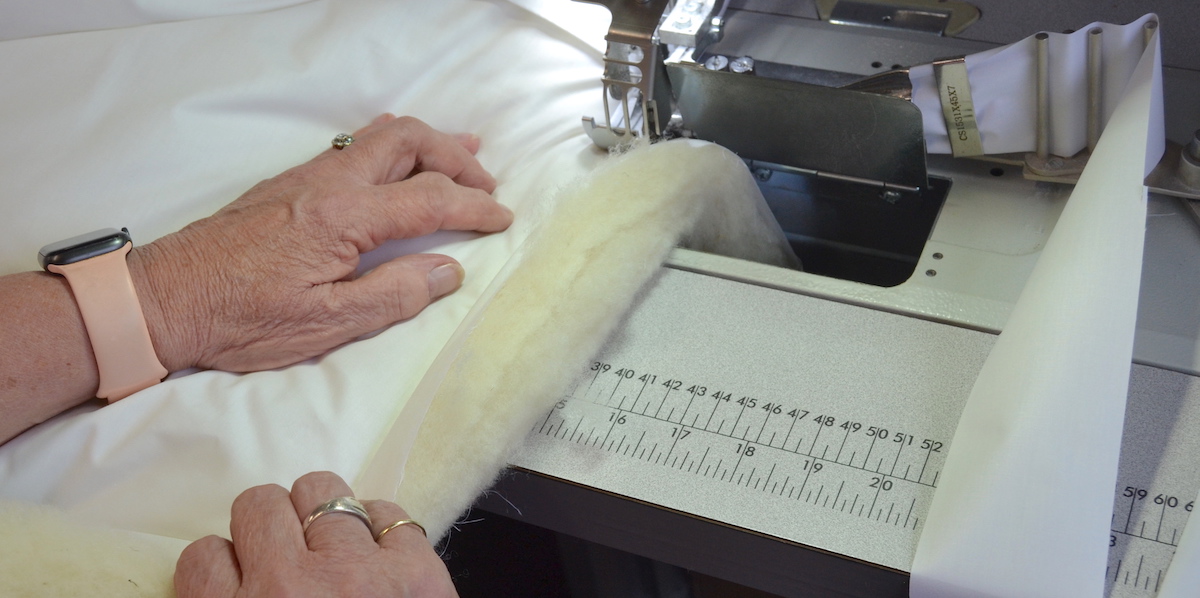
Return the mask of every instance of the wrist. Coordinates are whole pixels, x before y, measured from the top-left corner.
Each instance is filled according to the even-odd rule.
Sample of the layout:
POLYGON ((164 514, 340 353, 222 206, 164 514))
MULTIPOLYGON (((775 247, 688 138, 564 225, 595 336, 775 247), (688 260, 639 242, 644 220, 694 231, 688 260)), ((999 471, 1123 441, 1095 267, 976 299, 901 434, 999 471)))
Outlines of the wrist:
POLYGON ((129 253, 127 262, 143 313, 155 352, 160 362, 170 373, 197 366, 199 362, 199 332, 191 321, 195 313, 185 295, 160 239, 153 243, 137 246, 129 253))

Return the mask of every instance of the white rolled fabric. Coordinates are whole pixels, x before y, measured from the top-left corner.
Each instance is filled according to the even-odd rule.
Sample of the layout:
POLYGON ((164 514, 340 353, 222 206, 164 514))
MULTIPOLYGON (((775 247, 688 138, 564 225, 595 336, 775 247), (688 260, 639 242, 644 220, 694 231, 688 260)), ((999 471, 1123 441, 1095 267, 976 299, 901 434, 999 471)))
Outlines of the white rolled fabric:
POLYGON ((1102 597, 1113 497, 1121 442, 1139 289, 1146 210, 1144 178, 1163 152, 1161 66, 1156 35, 1127 80, 1104 133, 977 380, 963 412, 913 560, 911 594, 914 598, 1009 597, 1102 597))

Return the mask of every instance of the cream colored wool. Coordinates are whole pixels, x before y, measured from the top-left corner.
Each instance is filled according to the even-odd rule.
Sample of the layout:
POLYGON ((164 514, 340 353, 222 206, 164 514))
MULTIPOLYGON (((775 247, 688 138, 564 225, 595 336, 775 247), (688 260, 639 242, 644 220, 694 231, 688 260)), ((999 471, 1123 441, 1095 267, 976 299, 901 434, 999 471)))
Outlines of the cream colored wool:
MULTIPOLYGON (((506 460, 534 424, 566 390, 588 358, 597 352, 628 310, 639 290, 651 283, 670 249, 683 240, 689 247, 770 263, 798 265, 743 163, 728 150, 706 143, 678 141, 637 148, 611 159, 582 182, 562 194, 554 210, 524 245, 519 263, 482 312, 481 319, 462 344, 421 425, 397 500, 428 529, 431 540, 439 538, 506 465, 506 460)), ((89 596, 174 596, 172 581, 175 562, 187 542, 117 530, 86 528, 52 508, 0 503, 0 597, 89 596)))
POLYGON ((56 509, 20 503, 0 503, 0 596, 7 598, 48 597, 174 597, 172 577, 176 560, 186 543, 179 540, 110 529, 94 528, 71 520, 56 509))
POLYGON ((608 161, 556 201, 554 211, 523 246, 521 262, 487 306, 475 328, 467 336, 440 387, 419 430, 396 500, 427 527, 431 539, 439 539, 506 465, 507 459, 539 418, 564 394, 588 359, 594 356, 628 311, 640 289, 651 283, 670 250, 682 242, 691 248, 781 265, 798 265, 745 165, 731 152, 713 144, 680 140, 635 148, 608 161))

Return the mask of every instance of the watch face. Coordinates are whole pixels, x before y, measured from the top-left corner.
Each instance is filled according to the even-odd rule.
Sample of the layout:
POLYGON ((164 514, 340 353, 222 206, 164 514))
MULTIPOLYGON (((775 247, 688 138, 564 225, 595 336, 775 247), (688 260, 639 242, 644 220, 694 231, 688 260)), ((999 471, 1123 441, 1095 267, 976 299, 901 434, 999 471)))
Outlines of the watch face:
POLYGON ((47 245, 39 250, 39 263, 43 269, 51 265, 65 265, 74 263, 111 252, 122 247, 132 240, 127 229, 118 229, 108 228, 81 235, 47 245))

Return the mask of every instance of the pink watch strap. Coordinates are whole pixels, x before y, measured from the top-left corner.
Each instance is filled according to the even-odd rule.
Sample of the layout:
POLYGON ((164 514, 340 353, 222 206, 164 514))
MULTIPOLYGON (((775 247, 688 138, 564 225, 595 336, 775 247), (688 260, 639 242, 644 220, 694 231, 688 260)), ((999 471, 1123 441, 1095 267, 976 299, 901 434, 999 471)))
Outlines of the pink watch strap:
POLYGON ((168 373, 157 358, 125 259, 133 245, 127 242, 121 249, 68 265, 50 265, 47 270, 64 276, 69 283, 81 313, 97 362, 100 380, 97 395, 110 403, 160 382, 168 373))

